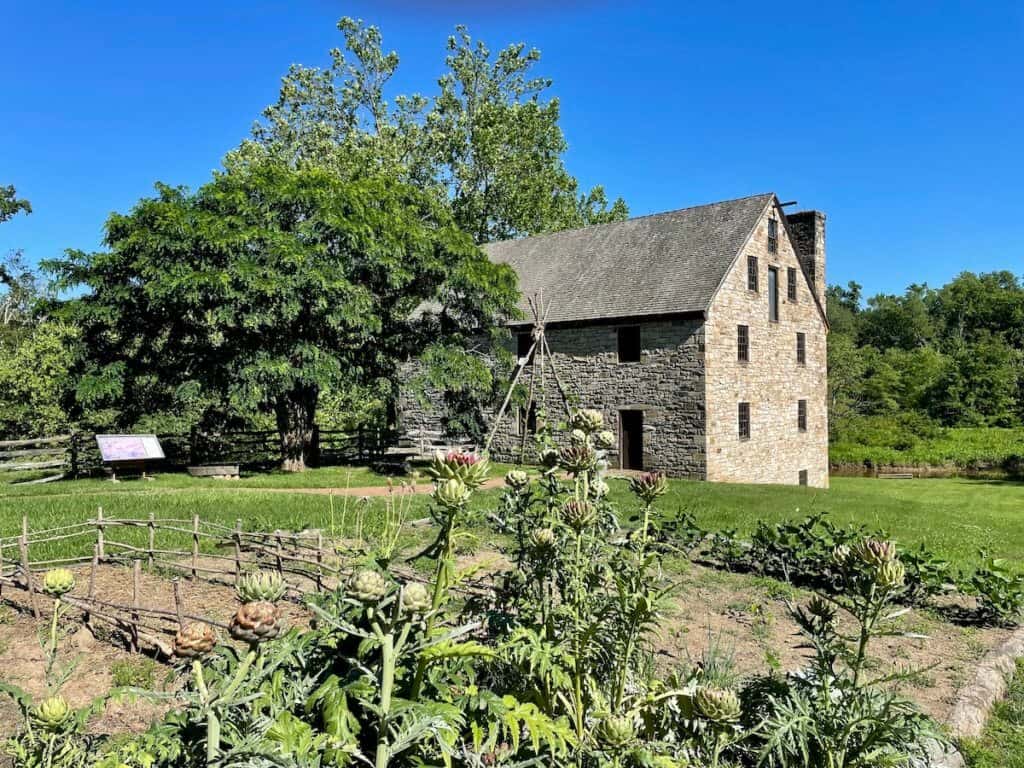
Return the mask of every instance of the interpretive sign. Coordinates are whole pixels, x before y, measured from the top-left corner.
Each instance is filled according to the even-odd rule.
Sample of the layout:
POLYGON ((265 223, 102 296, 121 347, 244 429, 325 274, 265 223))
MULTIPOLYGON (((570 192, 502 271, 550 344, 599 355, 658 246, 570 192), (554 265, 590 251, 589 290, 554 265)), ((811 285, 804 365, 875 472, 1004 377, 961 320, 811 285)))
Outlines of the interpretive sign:
POLYGON ((123 462, 143 462, 149 460, 156 460, 165 458, 161 445, 156 435, 150 434, 142 435, 96 435, 96 440, 104 463, 123 462))

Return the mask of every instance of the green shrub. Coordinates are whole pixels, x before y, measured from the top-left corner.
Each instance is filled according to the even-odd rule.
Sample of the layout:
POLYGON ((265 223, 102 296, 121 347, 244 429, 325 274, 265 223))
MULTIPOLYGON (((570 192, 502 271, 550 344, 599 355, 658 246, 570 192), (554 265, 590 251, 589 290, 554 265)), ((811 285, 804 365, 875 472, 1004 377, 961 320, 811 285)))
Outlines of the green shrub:
POLYGON ((975 596, 978 602, 979 617, 985 621, 1002 625, 1015 625, 1019 622, 1024 606, 1024 576, 1010 567, 1005 559, 988 557, 987 553, 981 552, 982 563, 972 575, 961 580, 960 589, 967 594, 975 596))

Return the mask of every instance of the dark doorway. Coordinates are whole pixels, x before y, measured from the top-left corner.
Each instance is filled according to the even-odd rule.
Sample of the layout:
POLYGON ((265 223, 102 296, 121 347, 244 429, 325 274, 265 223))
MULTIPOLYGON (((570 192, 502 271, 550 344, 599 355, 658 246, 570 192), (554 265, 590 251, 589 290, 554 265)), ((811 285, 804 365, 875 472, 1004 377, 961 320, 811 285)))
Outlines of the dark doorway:
POLYGON ((638 410, 625 410, 619 412, 620 426, 621 465, 622 469, 639 470, 644 469, 643 462, 643 412, 638 410))

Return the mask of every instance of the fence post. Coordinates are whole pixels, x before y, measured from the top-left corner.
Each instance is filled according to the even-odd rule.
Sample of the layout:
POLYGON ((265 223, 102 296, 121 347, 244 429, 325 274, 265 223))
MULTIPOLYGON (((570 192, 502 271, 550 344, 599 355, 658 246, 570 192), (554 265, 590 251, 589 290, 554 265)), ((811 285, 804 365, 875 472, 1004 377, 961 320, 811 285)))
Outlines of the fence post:
POLYGON ((150 511, 148 521, 148 566, 151 571, 154 566, 155 532, 155 514, 150 511))
POLYGON ((100 562, 105 561, 105 539, 103 519, 103 509, 101 505, 97 511, 97 516, 96 520, 97 528, 97 545, 98 558, 100 562))
POLYGON ((283 575, 282 541, 280 529, 275 530, 276 542, 276 558, 277 570, 282 577, 283 575))
POLYGON ((35 595, 35 590, 30 565, 28 547, 28 517, 23 515, 22 520, 22 533, 19 540, 19 546, 21 562, 21 566, 25 577, 26 586, 29 593, 31 609, 35 618, 39 619, 40 615, 35 595))
POLYGON ((132 580, 133 584, 131 622, 130 649, 132 653, 139 653, 139 622, 140 618, 139 614, 141 586, 141 560, 135 558, 133 562, 132 580))
POLYGON ((316 562, 316 586, 317 592, 321 592, 323 589, 323 572, 322 568, 323 560, 323 536, 322 531, 317 530, 317 537, 316 562))
POLYGON ((199 515, 194 513, 193 517, 192 550, 192 566, 191 571, 193 580, 197 578, 198 574, 199 537, 199 515))
POLYGON ((179 629, 184 629, 185 625, 183 614, 182 601, 180 591, 180 579, 177 575, 172 578, 173 593, 175 608, 179 629))
MULTIPOLYGON (((94 599, 95 587, 95 580, 98 563, 98 546, 94 546, 94 550, 91 562, 88 584, 87 598, 90 602, 94 599)), ((83 613, 83 622, 92 632, 91 618, 91 614, 87 609, 83 613)))
POLYGON ((241 542, 242 520, 236 518, 234 538, 235 576, 235 585, 239 583, 241 576, 241 542))

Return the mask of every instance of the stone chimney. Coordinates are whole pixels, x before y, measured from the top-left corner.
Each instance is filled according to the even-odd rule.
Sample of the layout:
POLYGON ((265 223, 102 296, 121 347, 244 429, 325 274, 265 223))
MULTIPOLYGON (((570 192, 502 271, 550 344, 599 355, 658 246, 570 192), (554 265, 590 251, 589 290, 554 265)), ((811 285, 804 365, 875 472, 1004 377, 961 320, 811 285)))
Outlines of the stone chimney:
POLYGON ((824 308, 826 283, 825 269, 826 265, 825 234, 825 214, 819 211, 807 210, 786 215, 787 225, 800 262, 814 291, 824 308))

